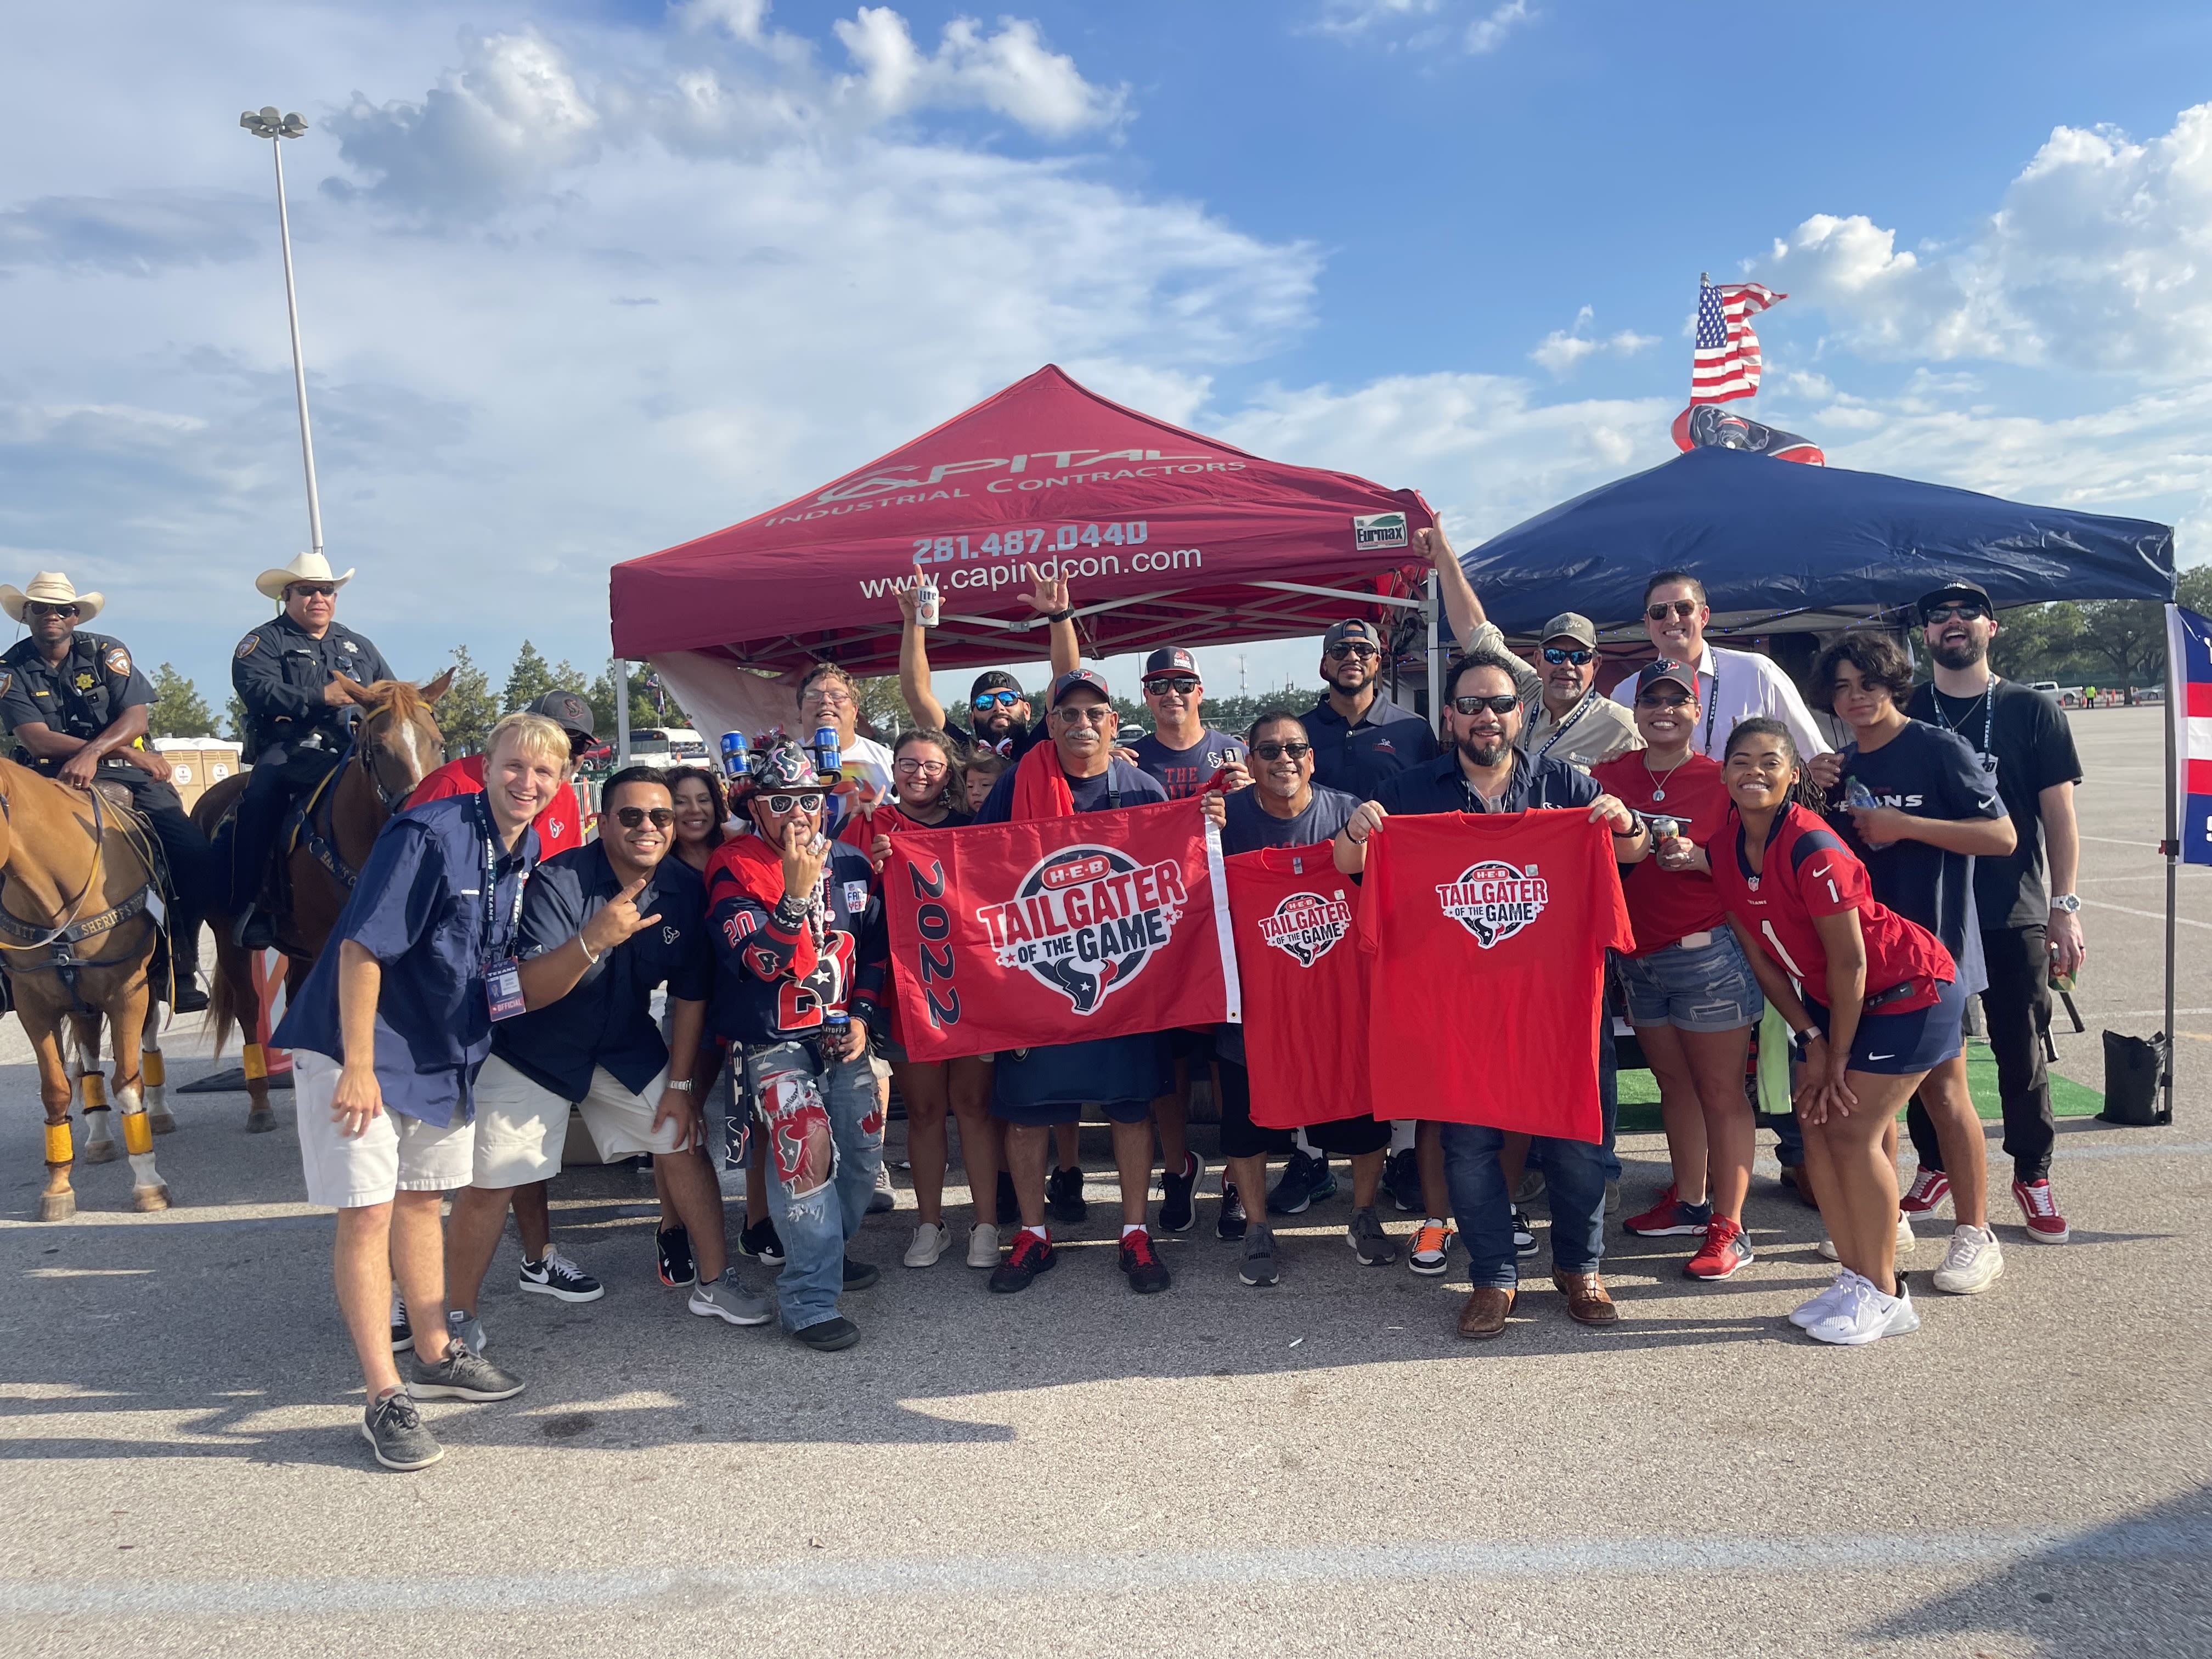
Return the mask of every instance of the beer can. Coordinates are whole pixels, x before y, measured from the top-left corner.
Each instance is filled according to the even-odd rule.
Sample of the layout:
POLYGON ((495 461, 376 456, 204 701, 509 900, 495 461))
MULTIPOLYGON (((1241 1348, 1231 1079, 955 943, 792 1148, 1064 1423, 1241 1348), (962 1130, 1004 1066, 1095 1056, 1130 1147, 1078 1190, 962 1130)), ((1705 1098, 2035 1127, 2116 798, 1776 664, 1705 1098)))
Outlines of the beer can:
POLYGON ((1670 817, 1657 816, 1649 818, 1649 826, 1651 833, 1655 838, 1664 839, 1680 836, 1680 822, 1670 817))
POLYGON ((831 1011, 825 1013, 818 1040, 820 1050, 825 1061, 836 1063, 847 1058, 846 1050, 851 1034, 850 1015, 843 1011, 831 1011))
POLYGON ((941 613, 941 599, 940 591, 933 578, 924 574, 920 580, 915 591, 917 623, 925 629, 936 627, 939 623, 941 613))
POLYGON ((733 780, 750 776, 750 767, 747 738, 742 731, 724 732, 720 740, 723 770, 726 777, 733 780))
POLYGON ((812 745, 817 772, 825 775, 836 775, 842 770, 842 745, 836 728, 827 724, 817 727, 813 735, 812 745))

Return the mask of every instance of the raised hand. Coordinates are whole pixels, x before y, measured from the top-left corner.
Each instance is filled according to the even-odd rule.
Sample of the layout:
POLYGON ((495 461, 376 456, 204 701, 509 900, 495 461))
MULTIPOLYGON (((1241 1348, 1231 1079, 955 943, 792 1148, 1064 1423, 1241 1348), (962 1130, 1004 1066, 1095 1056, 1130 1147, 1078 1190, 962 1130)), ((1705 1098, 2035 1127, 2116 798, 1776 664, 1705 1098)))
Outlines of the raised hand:
POLYGON ((1429 526, 1418 529, 1413 532, 1413 545, 1424 560, 1433 567, 1439 567, 1443 562, 1455 557, 1448 540, 1440 526, 1429 526))
POLYGON ((594 955, 603 954, 645 927, 657 923, 660 919, 659 913, 641 917, 635 901, 648 878, 641 876, 627 885, 586 922, 578 935, 594 955))
POLYGON ((1032 610, 1041 616, 1050 616, 1072 607, 1068 584, 1064 576, 1044 577, 1034 563, 1024 567, 1033 583, 1032 590, 1022 597, 1032 610))
POLYGON ((786 824, 781 846, 786 896, 797 902, 808 902, 820 883, 824 866, 830 855, 830 844, 805 817, 795 816, 786 824))

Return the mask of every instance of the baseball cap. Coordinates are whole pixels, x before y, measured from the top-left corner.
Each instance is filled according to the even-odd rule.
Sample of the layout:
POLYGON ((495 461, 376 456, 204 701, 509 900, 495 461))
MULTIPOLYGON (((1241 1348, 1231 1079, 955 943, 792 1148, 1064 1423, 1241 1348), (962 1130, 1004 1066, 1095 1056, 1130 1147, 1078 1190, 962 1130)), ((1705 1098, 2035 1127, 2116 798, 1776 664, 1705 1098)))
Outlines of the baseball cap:
POLYGON ((1013 690, 1018 694, 1025 695, 1017 677, 1005 670, 988 670, 978 675, 971 685, 970 698, 987 691, 1003 689, 1013 690))
POLYGON ((1146 681, 1164 675, 1187 675, 1199 677, 1199 671, 1192 655, 1188 650, 1181 647, 1164 647, 1152 653, 1147 658, 1140 678, 1146 681))
POLYGON ((1652 684, 1664 680, 1680 685, 1694 702, 1699 696, 1697 671, 1692 667, 1677 661, 1662 659, 1647 664, 1639 671, 1637 680, 1637 691, 1638 695, 1652 684))
POLYGON ((1587 617, 1578 613, 1566 612, 1553 617, 1545 626, 1539 636, 1539 644, 1547 643, 1559 637, 1567 637, 1595 651, 1597 643, 1594 624, 1587 617))
POLYGON ((1345 643, 1363 643, 1372 646, 1379 653, 1383 647, 1381 636, 1372 623, 1360 618, 1348 618, 1334 624, 1323 636, 1323 648, 1326 652, 1345 643))
POLYGON ((1094 690, 1103 699, 1110 702, 1111 697, 1106 681, 1097 671, 1087 668, 1079 668, 1060 676, 1054 681, 1051 693, 1053 703, 1057 704, 1071 690, 1085 687, 1094 690))
POLYGON ((1970 599, 1978 602, 1985 611, 1993 614, 1994 607, 1985 589, 1974 582, 1961 580, 1951 582, 1922 597, 1917 603, 1917 610, 1924 624, 1929 609, 1939 605, 1961 599, 1970 599))
POLYGON ((566 731, 590 739, 596 737, 594 718, 589 703, 584 697, 570 690, 555 690, 541 696, 531 703, 524 712, 552 719, 566 731))

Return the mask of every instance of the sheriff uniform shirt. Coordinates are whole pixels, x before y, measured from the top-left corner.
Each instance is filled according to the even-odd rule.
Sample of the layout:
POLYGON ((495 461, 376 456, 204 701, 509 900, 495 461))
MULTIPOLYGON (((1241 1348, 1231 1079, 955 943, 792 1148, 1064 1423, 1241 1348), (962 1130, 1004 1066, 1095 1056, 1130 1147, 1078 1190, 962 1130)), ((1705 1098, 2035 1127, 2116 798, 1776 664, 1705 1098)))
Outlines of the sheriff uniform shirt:
POLYGON ((1252 1121, 1264 1127, 1286 1128, 1341 1119, 1361 1112, 1368 1085, 1364 1033, 1368 1027, 1365 973, 1357 937, 1361 885, 1335 868, 1331 846, 1326 843, 1267 848, 1226 858, 1224 863, 1243 1001, 1243 1025, 1219 1028, 1243 1035, 1237 1056, 1250 1070, 1252 1121))
POLYGON ((1603 1138, 1598 1046, 1603 1029, 1602 981, 1606 950, 1633 951, 1635 940, 1613 857, 1611 825, 1576 809, 1390 817, 1369 837, 1361 920, 1362 945, 1370 952, 1369 1066, 1375 1115, 1406 1115, 1596 1143, 1603 1138))

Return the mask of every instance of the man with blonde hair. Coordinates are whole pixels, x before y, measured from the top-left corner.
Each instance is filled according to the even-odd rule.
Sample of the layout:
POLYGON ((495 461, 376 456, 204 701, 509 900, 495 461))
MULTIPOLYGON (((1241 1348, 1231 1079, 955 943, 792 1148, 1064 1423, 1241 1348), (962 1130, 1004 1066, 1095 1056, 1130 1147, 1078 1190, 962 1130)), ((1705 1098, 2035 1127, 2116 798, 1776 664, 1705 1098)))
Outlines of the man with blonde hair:
POLYGON ((492 1025, 525 1009, 516 953, 524 889, 539 848, 532 823, 559 786, 570 747, 561 726, 541 715, 509 714, 489 735, 484 790, 413 806, 393 817, 379 836, 324 949, 272 1039, 295 1054, 295 1099, 309 1202, 337 1210, 334 1271, 337 1298, 361 1364, 368 1401, 361 1431, 386 1468, 420 1469, 444 1455, 410 1398, 509 1399, 525 1386, 449 1336, 444 1307, 443 1194, 471 1181, 475 1079, 491 1048, 492 1025), (394 1271, 415 1322, 410 1382, 402 1388, 386 1324, 394 1271))

